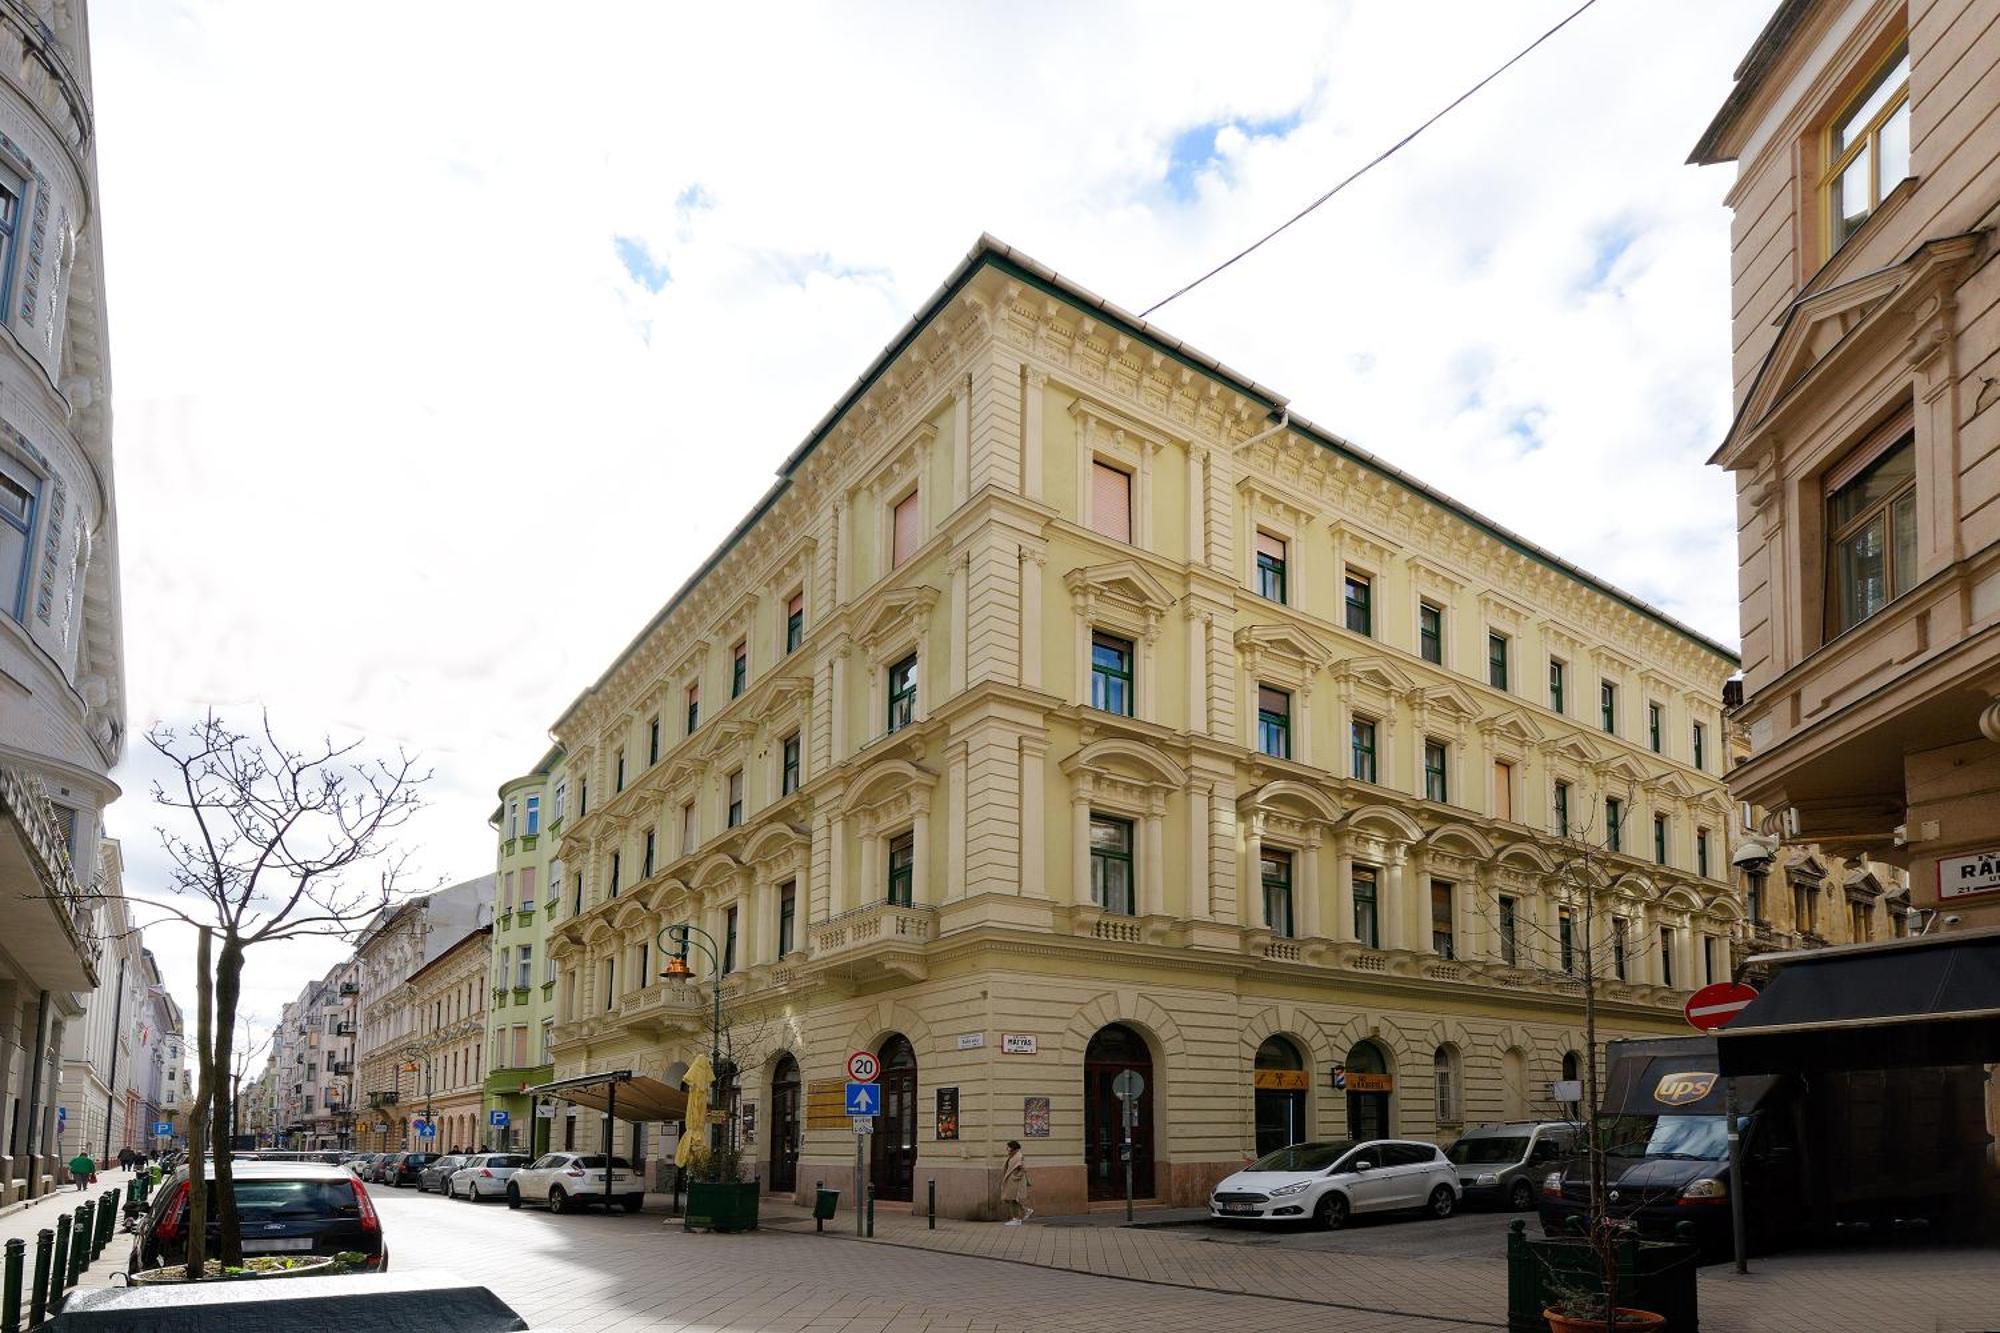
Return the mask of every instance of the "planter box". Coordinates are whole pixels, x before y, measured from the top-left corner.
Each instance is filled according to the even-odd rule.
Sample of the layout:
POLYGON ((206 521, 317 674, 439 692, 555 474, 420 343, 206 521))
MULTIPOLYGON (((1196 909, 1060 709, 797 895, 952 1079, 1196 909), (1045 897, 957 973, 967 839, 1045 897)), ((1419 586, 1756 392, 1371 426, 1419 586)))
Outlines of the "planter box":
POLYGON ((757 1229, 760 1189, 758 1182, 713 1182, 691 1181, 687 1185, 684 1230, 706 1229, 722 1233, 757 1229))
MULTIPOLYGON (((1594 1291, 1602 1290, 1594 1251, 1581 1239, 1527 1237, 1525 1221, 1511 1222, 1507 1237, 1509 1333, 1548 1333, 1544 1311, 1555 1303, 1557 1285, 1594 1291)), ((1619 1307, 1650 1311, 1665 1316, 1664 1333, 1699 1333, 1696 1280, 1699 1249, 1691 1245, 1626 1239, 1618 1242, 1619 1307)))

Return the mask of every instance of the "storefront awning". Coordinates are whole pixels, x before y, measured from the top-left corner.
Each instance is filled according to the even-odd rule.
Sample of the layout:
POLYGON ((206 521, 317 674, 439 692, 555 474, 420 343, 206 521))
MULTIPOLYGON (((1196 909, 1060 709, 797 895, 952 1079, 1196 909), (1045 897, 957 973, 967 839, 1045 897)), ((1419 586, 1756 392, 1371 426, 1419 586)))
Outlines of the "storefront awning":
POLYGON ((1982 930, 1770 956, 1775 975, 1760 995, 1718 1034, 1722 1073, 1729 1075, 1979 1064, 2000 1061, 2000 930, 1982 930))
POLYGON ((523 1091, 530 1096, 556 1098, 602 1112, 609 1107, 615 1118, 636 1123, 648 1123, 683 1120, 686 1109, 686 1093, 660 1080, 628 1071, 614 1071, 559 1080, 528 1087, 523 1091))

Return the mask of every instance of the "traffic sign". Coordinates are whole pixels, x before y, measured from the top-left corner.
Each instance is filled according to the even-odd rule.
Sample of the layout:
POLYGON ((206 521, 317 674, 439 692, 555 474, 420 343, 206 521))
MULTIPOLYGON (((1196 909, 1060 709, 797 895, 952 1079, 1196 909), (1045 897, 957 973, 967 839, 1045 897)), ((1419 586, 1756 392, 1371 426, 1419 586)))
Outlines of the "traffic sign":
POLYGON ((848 1059, 846 1067, 849 1079, 856 1083, 873 1083, 877 1081, 880 1071, 880 1059, 875 1054, 864 1050, 853 1052, 848 1059))
POLYGON ((874 1131, 875 1119, 871 1116, 857 1116, 851 1118, 852 1130, 858 1136, 871 1135, 874 1131))
POLYGON ((157 1137, 171 1137, 173 1133, 173 1127, 172 1122, 152 1122, 152 1134, 157 1137))
POLYGON ((1145 1087, 1145 1078, 1137 1070, 1127 1069, 1122 1071, 1113 1079, 1113 1094, 1121 1100, 1134 1101, 1143 1094, 1145 1087))
POLYGON ((434 1133, 434 1126, 428 1121, 419 1118, 412 1121, 412 1130, 418 1138, 431 1138, 434 1133))
POLYGON ((850 1082, 845 1085, 845 1113, 851 1117, 871 1117, 879 1112, 881 1105, 881 1090, 877 1084, 870 1082, 850 1082))
POLYGON ((1688 1022, 1699 1030, 1708 1031, 1723 1028, 1757 997, 1758 992, 1750 986, 1733 982, 1721 982, 1708 985, 1693 993, 1686 1002, 1684 1012, 1688 1022))
POLYGON ((57 1109, 57 1124, 59 1136, 63 1133, 66 1127, 67 1113, 67 1108, 59 1106, 57 1109))
POLYGON ((502 1108, 489 1111, 488 1121, 490 1126, 498 1128, 508 1127, 510 1120, 510 1113, 502 1108))

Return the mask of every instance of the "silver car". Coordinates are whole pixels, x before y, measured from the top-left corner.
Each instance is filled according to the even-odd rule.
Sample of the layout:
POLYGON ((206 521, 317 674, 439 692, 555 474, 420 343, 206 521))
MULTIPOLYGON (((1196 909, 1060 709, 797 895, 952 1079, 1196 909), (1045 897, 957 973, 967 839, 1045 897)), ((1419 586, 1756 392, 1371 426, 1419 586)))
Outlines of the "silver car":
POLYGON ((1578 1126, 1568 1122, 1519 1122, 1479 1126, 1464 1133, 1446 1152, 1458 1174, 1465 1201, 1523 1211, 1534 1209, 1541 1179, 1570 1155, 1577 1138, 1578 1126))
POLYGON ((476 1202, 505 1195, 508 1180, 520 1169, 529 1163, 530 1158, 524 1154, 504 1153, 474 1154, 450 1177, 444 1189, 448 1196, 476 1202))

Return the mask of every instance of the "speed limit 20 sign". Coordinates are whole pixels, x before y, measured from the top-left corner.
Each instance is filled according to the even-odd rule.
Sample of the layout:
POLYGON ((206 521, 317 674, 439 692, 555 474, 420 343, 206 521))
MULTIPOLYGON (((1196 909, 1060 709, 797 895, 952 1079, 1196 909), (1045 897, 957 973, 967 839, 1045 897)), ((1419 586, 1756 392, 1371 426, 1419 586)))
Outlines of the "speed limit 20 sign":
POLYGON ((880 1073, 880 1059, 875 1054, 867 1051, 855 1051, 849 1057, 846 1065, 848 1077, 853 1082, 872 1083, 877 1081, 880 1073))

